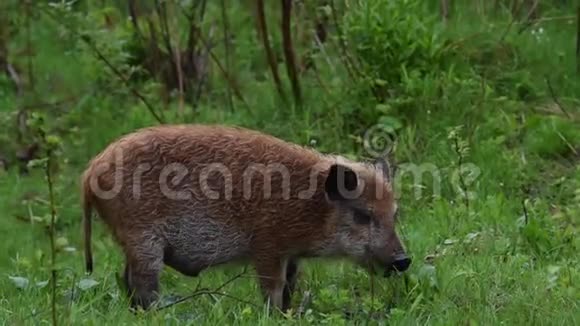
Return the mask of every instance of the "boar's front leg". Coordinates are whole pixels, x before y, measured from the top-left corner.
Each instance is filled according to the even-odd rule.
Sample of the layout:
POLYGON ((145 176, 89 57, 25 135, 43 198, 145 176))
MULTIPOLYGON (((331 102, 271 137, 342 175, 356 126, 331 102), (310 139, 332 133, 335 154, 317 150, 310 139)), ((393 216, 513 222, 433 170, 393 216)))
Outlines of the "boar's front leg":
POLYGON ((255 267, 264 299, 271 304, 270 305, 284 311, 284 291, 286 284, 286 269, 288 260, 280 257, 260 256, 255 260, 255 267))

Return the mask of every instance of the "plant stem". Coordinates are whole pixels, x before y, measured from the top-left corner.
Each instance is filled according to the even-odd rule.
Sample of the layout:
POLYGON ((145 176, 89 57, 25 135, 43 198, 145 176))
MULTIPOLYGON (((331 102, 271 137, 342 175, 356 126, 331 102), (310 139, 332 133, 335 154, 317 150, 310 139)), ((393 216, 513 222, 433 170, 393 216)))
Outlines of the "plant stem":
POLYGON ((55 234, 56 214, 56 210, 54 200, 53 178, 51 169, 52 157, 52 149, 47 149, 46 153, 47 159, 45 171, 49 193, 49 199, 51 218, 49 237, 50 237, 51 255, 51 298, 52 320, 52 324, 57 326, 56 301, 57 280, 56 263, 56 255, 55 234))

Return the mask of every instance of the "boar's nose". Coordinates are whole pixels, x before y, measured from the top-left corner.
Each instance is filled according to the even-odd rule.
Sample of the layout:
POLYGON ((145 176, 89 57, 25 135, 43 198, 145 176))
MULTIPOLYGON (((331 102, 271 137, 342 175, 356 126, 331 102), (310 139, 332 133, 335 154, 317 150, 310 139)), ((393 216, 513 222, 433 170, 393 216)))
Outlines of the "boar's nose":
POLYGON ((385 278, 386 277, 390 276, 395 272, 403 272, 407 270, 411 264, 411 258, 404 254, 397 254, 394 258, 393 262, 391 264, 384 273, 385 278))
POLYGON ((411 258, 404 254, 399 254, 397 255, 396 255, 394 260, 392 264, 393 269, 399 272, 403 272, 407 270, 411 264, 411 258))

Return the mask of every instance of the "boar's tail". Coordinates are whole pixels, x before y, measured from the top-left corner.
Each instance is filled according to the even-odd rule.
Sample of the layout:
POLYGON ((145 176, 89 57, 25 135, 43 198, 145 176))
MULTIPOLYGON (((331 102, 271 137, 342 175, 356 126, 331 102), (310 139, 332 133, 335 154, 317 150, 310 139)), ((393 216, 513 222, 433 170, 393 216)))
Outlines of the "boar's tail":
POLYGON ((90 175, 87 170, 83 176, 82 185, 83 216, 84 245, 85 263, 86 272, 90 274, 93 270, 93 261, 91 245, 92 223, 91 225, 92 205, 92 192, 90 188, 90 175))

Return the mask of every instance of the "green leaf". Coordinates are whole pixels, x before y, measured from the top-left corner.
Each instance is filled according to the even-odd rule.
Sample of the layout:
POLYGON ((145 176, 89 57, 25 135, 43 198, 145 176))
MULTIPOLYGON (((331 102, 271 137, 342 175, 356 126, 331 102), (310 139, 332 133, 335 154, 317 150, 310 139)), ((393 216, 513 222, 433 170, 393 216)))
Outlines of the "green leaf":
POLYGON ((67 238, 63 237, 60 237, 56 239, 55 244, 58 249, 60 249, 66 247, 68 245, 68 241, 67 238))
POLYGON ((46 143, 52 148, 56 147, 61 144, 61 140, 58 136, 52 135, 48 135, 46 138, 46 143))

